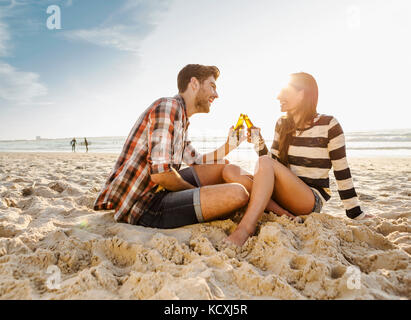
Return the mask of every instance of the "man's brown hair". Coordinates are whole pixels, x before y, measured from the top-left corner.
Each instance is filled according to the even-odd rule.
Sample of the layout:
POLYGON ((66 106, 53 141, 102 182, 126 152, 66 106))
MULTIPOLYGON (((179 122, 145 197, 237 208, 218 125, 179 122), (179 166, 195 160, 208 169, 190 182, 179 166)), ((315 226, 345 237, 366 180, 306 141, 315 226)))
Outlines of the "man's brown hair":
POLYGON ((177 79, 178 89, 180 93, 185 92, 192 77, 197 78, 200 83, 202 83, 211 76, 215 76, 214 77, 216 81, 220 74, 219 69, 215 66, 206 66, 198 64, 187 64, 179 73, 177 79))

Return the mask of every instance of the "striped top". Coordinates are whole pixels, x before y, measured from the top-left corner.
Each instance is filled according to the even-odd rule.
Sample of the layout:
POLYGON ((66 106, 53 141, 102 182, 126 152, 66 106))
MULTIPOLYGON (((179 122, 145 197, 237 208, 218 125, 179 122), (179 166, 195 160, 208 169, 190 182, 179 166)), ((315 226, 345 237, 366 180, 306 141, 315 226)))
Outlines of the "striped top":
MULTIPOLYGON (((346 215, 351 218, 360 218, 363 216, 353 182, 346 155, 345 137, 342 128, 336 119, 332 116, 318 114, 312 126, 303 130, 297 130, 290 144, 288 154, 289 168, 294 173, 311 188, 317 190, 323 202, 327 201, 331 198, 331 193, 329 187, 329 172, 332 167, 337 184, 340 197, 346 211, 346 215)), ((276 124, 274 140, 271 149, 269 153, 273 159, 278 159, 279 153, 279 130, 282 119, 281 117, 276 124)), ((260 156, 268 153, 266 146, 259 154, 260 156)))

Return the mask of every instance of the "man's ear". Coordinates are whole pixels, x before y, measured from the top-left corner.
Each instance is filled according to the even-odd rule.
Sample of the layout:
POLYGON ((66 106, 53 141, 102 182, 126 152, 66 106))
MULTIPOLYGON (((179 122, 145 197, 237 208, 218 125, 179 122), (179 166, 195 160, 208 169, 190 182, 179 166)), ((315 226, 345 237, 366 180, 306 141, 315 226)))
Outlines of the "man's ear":
POLYGON ((200 84, 197 78, 195 77, 191 77, 190 81, 190 85, 191 85, 193 91, 197 91, 199 89, 200 85, 200 84))

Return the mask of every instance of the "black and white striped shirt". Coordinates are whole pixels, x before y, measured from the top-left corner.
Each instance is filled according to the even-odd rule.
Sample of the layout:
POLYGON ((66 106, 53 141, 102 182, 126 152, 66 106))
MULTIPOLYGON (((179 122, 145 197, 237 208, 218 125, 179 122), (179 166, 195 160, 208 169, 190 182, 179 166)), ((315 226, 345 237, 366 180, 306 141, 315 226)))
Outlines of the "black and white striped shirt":
MULTIPOLYGON (((312 126, 303 130, 297 130, 295 135, 291 141, 288 153, 289 169, 310 187, 314 189, 321 198, 324 203, 330 199, 331 195, 329 184, 329 172, 332 167, 333 169, 337 184, 340 197, 346 211, 346 215, 351 218, 358 218, 363 215, 359 203, 346 157, 345 137, 342 128, 336 119, 332 116, 319 114, 315 119, 312 126)), ((276 124, 274 140, 271 149, 269 153, 272 158, 278 159, 279 153, 279 129, 282 119, 281 117, 276 124)), ((259 154, 260 156, 268 153, 266 146, 259 154)))

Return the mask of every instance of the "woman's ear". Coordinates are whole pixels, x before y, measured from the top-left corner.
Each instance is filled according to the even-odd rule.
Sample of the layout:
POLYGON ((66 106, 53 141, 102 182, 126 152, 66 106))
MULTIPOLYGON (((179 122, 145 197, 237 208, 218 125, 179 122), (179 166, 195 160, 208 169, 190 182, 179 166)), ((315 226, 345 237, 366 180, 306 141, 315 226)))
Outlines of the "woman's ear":
POLYGON ((306 90, 302 89, 298 91, 298 99, 300 103, 304 100, 305 95, 305 91, 306 90))

